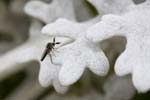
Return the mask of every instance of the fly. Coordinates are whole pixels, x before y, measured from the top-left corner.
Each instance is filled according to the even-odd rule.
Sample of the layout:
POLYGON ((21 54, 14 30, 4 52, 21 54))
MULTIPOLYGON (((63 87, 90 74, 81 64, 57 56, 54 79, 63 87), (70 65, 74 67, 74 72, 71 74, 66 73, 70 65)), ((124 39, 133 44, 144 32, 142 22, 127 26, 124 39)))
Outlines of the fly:
POLYGON ((48 54, 50 57, 51 63, 53 64, 52 56, 51 53, 53 53, 54 48, 56 44, 60 44, 60 42, 55 42, 55 36, 53 39, 53 42, 48 42, 46 46, 46 49, 45 49, 41 58, 41 61, 43 61, 48 54))

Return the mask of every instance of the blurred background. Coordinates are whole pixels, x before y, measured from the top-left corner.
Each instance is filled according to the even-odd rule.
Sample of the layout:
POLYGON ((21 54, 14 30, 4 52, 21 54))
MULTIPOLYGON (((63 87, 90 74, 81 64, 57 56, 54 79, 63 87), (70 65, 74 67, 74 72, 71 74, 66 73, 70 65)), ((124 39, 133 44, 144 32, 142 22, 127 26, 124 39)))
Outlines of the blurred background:
MULTIPOLYGON (((66 94, 60 94, 56 93, 52 86, 45 88, 41 87, 38 80, 39 68, 39 62, 35 61, 31 61, 26 63, 15 65, 21 67, 20 69, 10 74, 8 74, 3 77, 0 76, 0 100, 150 100, 150 92, 144 93, 138 93, 135 89, 132 83, 131 77, 130 75, 123 77, 116 77, 113 68, 116 59, 125 48, 126 40, 124 37, 114 37, 101 43, 102 47, 110 61, 111 69, 108 75, 104 77, 99 77, 93 74, 87 69, 84 74, 80 80, 76 83, 71 86, 69 90, 66 94)), ((32 18, 24 13, 24 5, 30 0, 0 0, 0 55, 6 54, 7 52, 12 50, 21 45, 29 38, 29 31, 31 20, 32 18)), ((76 17, 78 21, 85 21, 90 19, 97 15, 96 9, 85 0, 75 0, 74 4, 75 6, 76 17)), ((134 0, 135 4, 140 4, 146 0, 134 0)), ((53 0, 41 0, 44 2, 50 3, 53 0)), ((8 62, 9 64, 9 59, 8 62)), ((1 68, 1 63, 0 66, 1 68)))

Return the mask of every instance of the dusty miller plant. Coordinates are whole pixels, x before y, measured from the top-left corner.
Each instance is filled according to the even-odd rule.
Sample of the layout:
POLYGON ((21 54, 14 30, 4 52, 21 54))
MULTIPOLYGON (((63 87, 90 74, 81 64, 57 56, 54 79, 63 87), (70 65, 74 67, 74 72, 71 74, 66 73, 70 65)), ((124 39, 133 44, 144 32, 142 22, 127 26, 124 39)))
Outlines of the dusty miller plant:
MULTIPOLYGON (((79 22, 76 17, 75 7, 74 4, 74 0, 54 0, 48 4, 43 1, 30 1, 25 5, 24 10, 26 14, 33 17, 29 32, 30 34, 28 40, 20 46, 6 53, 0 57, 1 66, 0 69, 0 73, 1 77, 4 77, 6 72, 11 73, 15 72, 16 70, 20 69, 18 66, 12 67, 12 65, 16 65, 20 63, 24 63, 30 61, 35 60, 40 62, 39 82, 42 86, 47 87, 52 85, 58 93, 63 93, 67 92, 69 86, 73 84, 78 81, 85 71, 86 67, 92 72, 100 77, 107 75, 110 65, 108 59, 105 54, 100 44, 101 42, 114 36, 124 36, 127 41, 126 48, 117 59, 114 67, 116 75, 121 76, 126 75, 130 73, 132 74, 132 80, 135 87, 139 92, 145 92, 149 90, 150 86, 150 82, 149 73, 150 73, 149 62, 150 58, 149 57, 149 45, 150 24, 149 20, 150 14, 150 1, 148 0, 143 3, 137 5, 131 0, 89 0, 87 1, 97 9, 98 15, 95 17, 85 21, 79 22), (52 41, 52 37, 56 37, 56 41, 60 41, 62 45, 58 45, 57 50, 59 52, 55 52, 55 56, 53 55, 54 64, 52 64, 48 55, 42 63, 40 60, 41 56, 45 47, 48 42, 52 41), (42 21, 45 25, 44 27, 40 21, 42 21), (6 62, 9 60, 9 63, 6 62), (24 56, 21 55, 24 54, 24 56)), ((116 84, 122 84, 127 83, 124 86, 131 89, 130 94, 126 93, 129 97, 125 99, 128 100, 134 94, 134 90, 131 84, 130 84, 122 79, 117 79, 112 76, 107 83, 106 81, 103 89, 107 92, 105 96, 97 96, 103 99, 110 100, 115 95, 118 99, 122 97, 117 96, 116 91, 118 92, 121 87, 120 85, 116 86, 114 81, 111 80, 116 80, 116 84), (111 88, 111 82, 113 85, 111 88), (112 88, 113 86, 117 88, 112 88)))

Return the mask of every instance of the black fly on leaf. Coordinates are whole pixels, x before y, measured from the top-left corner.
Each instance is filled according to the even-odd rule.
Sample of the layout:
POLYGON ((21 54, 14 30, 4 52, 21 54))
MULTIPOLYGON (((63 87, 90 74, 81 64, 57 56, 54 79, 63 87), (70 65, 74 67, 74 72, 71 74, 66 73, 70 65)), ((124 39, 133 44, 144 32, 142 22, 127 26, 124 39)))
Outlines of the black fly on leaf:
POLYGON ((53 64, 52 56, 51 53, 53 53, 54 48, 56 44, 60 44, 60 42, 55 42, 55 36, 53 39, 53 42, 51 42, 47 43, 46 48, 43 53, 42 58, 41 56, 41 61, 43 61, 48 54, 50 57, 51 63, 53 64))

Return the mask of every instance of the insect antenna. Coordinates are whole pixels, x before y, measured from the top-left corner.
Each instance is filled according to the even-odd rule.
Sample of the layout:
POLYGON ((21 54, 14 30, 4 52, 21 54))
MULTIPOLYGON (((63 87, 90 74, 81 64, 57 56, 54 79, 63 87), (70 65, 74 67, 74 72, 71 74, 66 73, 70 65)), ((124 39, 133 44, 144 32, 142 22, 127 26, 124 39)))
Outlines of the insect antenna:
POLYGON ((55 44, 55 36, 53 39, 53 43, 55 44))

